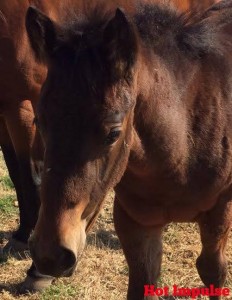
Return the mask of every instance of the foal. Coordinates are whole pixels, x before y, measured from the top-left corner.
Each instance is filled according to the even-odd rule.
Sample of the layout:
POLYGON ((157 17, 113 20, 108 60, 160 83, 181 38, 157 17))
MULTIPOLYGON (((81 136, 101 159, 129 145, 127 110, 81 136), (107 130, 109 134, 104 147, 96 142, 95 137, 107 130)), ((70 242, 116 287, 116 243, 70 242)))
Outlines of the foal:
MULTIPOLYGON (((19 204, 20 218, 20 225, 17 231, 13 235, 13 237, 4 249, 6 252, 11 249, 18 250, 24 250, 27 246, 27 240, 36 223, 39 206, 39 199, 37 188, 40 182, 39 174, 43 164, 43 146, 39 135, 33 122, 35 112, 41 86, 46 76, 46 67, 35 61, 27 38, 25 24, 25 16, 29 5, 34 5, 43 12, 59 22, 83 10, 87 2, 92 6, 95 1, 81 0, 0 0, 0 67, 2 75, 0 85, 0 144, 8 169, 11 178, 15 187, 19 204)), ((171 3, 184 10, 190 8, 197 3, 202 7, 206 7, 215 0, 170 0, 171 3)), ((134 12, 136 0, 107 0, 107 4, 110 8, 121 6, 128 12, 134 12)), ((169 3, 169 0, 149 0, 155 2, 165 1, 169 3)))
MULTIPOLYGON (((201 231, 202 251, 197 261, 199 275, 206 286, 222 287, 226 277, 225 247, 232 220, 232 60, 231 52, 232 1, 222 1, 201 14, 181 15, 165 6, 153 5, 142 5, 133 19, 118 8, 115 15, 100 13, 96 10, 82 18, 72 19, 63 26, 59 26, 34 8, 28 10, 26 25, 31 45, 37 59, 48 66, 48 75, 42 90, 38 111, 38 122, 46 148, 41 190, 41 205, 39 218, 30 242, 30 248, 35 265, 40 272, 57 277, 72 275, 85 244, 86 233, 99 212, 103 200, 109 189, 115 187, 114 219, 116 230, 129 266, 128 300, 140 300, 144 298, 144 284, 156 284, 160 272, 162 249, 162 228, 170 222, 198 222, 201 231)), ((158 299, 155 295, 145 299, 158 299)), ((219 295, 209 299, 221 299, 219 295)))

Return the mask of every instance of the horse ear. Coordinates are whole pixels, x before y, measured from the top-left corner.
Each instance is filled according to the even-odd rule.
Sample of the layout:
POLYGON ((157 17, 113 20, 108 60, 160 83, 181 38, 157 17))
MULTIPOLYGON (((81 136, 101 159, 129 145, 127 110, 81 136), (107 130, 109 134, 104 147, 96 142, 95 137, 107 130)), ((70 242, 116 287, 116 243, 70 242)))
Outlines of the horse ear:
POLYGON ((37 9, 33 7, 29 7, 26 16, 26 26, 27 32, 31 46, 34 52, 36 59, 40 62, 46 64, 51 56, 55 46, 57 37, 56 27, 52 20, 46 16, 37 9))
POLYGON ((112 76, 119 78, 127 76, 135 62, 137 50, 137 44, 136 35, 132 24, 121 9, 117 9, 115 15, 109 22, 106 27, 104 31, 103 41, 104 53, 106 60, 110 67, 112 76))

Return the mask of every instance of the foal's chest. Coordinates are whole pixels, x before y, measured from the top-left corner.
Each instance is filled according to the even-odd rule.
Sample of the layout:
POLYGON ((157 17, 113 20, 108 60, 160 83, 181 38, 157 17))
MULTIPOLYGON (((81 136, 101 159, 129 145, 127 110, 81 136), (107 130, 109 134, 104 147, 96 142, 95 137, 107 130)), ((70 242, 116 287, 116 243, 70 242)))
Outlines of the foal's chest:
POLYGON ((185 182, 179 181, 179 177, 165 175, 161 176, 157 176, 154 174, 136 173, 131 170, 127 170, 122 180, 115 190, 120 203, 132 218, 145 225, 149 226, 165 224, 171 222, 187 222, 194 221, 200 213, 210 210, 217 202, 221 193, 230 185, 230 178, 226 172, 226 176, 221 176, 212 170, 207 172, 200 171, 192 174, 190 178, 186 178, 185 182))

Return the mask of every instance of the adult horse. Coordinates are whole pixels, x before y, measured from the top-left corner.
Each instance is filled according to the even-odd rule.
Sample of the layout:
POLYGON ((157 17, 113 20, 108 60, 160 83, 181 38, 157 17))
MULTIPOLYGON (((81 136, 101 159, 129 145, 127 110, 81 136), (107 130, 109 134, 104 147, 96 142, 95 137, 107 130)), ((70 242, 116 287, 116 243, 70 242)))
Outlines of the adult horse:
POLYGON ((36 223, 39 205, 39 200, 36 181, 34 180, 43 154, 39 149, 40 145, 39 136, 35 140, 36 130, 34 123, 34 110, 33 108, 36 104, 41 86, 45 76, 45 68, 36 63, 31 52, 26 34, 24 23, 25 14, 29 4, 27 0, 13 1, 3 0, 0 4, 0 68, 1 72, 0 93, 0 144, 10 176, 14 184, 16 191, 19 205, 20 217, 20 225, 17 231, 13 235, 12 239, 5 248, 7 251, 11 249, 20 250, 27 248, 27 240, 36 223), (32 160, 31 151, 34 146, 34 156, 32 160), (31 171, 33 167, 34 172, 31 171))
MULTIPOLYGON (((232 27, 232 1, 221 1, 202 14, 181 15, 165 6, 143 4, 134 16, 130 17, 118 9, 115 14, 94 10, 88 12, 86 18, 76 16, 61 26, 34 8, 28 10, 26 25, 31 45, 38 60, 48 66, 48 75, 43 88, 38 109, 38 122, 46 148, 41 189, 41 204, 39 217, 30 244, 31 253, 36 266, 40 272, 57 277, 72 274, 85 245, 86 233, 94 220, 109 189, 115 187, 114 219, 115 227, 129 266, 128 300, 144 299, 144 284, 156 284, 160 270, 162 247, 162 227, 171 222, 198 222, 201 235, 202 251, 197 260, 197 269, 202 280, 206 286, 222 287, 226 277, 226 266, 225 247, 232 220, 232 79, 231 33, 232 27)), ((210 299, 222 299, 219 293, 210 299)), ((152 294, 145 299, 158 299, 152 294)))

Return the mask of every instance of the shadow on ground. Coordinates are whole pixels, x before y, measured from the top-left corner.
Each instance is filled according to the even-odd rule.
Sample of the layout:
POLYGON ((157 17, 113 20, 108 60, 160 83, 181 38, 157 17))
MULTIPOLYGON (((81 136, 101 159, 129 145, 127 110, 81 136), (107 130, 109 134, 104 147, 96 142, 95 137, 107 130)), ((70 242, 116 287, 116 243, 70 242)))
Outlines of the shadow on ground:
POLYGON ((0 293, 4 291, 9 292, 12 296, 16 297, 20 295, 20 286, 22 285, 18 284, 6 284, 0 283, 0 293))
POLYGON ((8 241, 11 236, 13 232, 14 231, 0 231, 0 246, 3 242, 3 240, 7 239, 8 241))
POLYGON ((89 234, 87 238, 87 245, 93 245, 101 249, 103 248, 107 248, 115 250, 117 250, 121 249, 121 246, 118 238, 116 235, 115 231, 98 230, 96 233, 89 234))
POLYGON ((11 248, 11 244, 9 243, 5 243, 6 241, 10 241, 10 239, 12 235, 13 232, 11 231, 0 231, 0 264, 4 263, 11 257, 12 257, 18 260, 22 260, 30 258, 30 252, 27 248, 27 250, 23 250, 15 251, 11 248))

